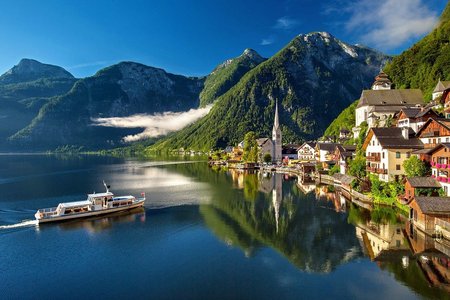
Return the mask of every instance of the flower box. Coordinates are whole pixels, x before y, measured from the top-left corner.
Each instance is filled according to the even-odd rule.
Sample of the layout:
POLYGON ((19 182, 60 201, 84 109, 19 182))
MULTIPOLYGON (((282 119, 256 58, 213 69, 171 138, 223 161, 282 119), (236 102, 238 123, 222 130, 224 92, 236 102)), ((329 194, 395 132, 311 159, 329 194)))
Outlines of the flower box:
POLYGON ((441 168, 441 164, 436 164, 437 169, 438 168, 441 168))
POLYGON ((431 163, 431 166, 435 166, 436 164, 433 160, 431 163))
POLYGON ((435 175, 431 175, 432 179, 433 178, 437 177, 435 175))

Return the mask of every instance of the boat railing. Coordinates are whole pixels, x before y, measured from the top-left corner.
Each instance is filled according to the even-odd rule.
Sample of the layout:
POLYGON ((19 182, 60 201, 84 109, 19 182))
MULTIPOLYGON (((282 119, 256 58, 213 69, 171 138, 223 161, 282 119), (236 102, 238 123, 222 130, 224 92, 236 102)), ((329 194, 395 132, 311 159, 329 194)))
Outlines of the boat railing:
POLYGON ((39 209, 38 212, 42 214, 47 216, 56 215, 57 213, 57 207, 51 207, 53 208, 49 208, 39 209))

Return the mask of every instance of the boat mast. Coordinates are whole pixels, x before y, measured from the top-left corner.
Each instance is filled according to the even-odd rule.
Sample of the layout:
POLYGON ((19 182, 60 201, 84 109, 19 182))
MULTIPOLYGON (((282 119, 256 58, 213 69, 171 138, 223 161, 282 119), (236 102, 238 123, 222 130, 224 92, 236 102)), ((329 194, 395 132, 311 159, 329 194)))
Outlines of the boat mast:
POLYGON ((106 189, 106 193, 109 193, 109 187, 111 186, 106 185, 105 181, 103 179, 103 185, 104 185, 106 189))

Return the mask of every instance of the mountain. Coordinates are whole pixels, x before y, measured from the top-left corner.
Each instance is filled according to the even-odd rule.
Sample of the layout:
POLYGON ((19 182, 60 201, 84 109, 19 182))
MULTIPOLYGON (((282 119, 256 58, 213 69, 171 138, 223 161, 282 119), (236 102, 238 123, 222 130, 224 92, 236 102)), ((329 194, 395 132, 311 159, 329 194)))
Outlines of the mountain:
POLYGON ((4 147, 6 138, 29 124, 36 115, 41 107, 48 102, 51 97, 67 93, 71 88, 77 79, 71 74, 63 68, 57 66, 41 63, 35 60, 27 59, 22 59, 18 64, 0 76, 0 145, 4 147))
POLYGON ((270 136, 273 120, 276 100, 279 104, 280 120, 284 142, 300 141, 320 136, 326 128, 327 124, 336 117, 338 113, 359 97, 361 90, 370 86, 374 77, 390 57, 365 47, 349 45, 324 32, 299 35, 273 57, 261 63, 246 73, 239 82, 218 98, 209 114, 190 126, 162 140, 150 149, 154 150, 186 148, 207 150, 240 142, 248 131, 253 130, 260 136, 270 136))
POLYGON ((359 100, 357 100, 354 102, 348 107, 341 112, 331 123, 325 131, 323 136, 328 136, 339 137, 341 129, 346 129, 351 131, 352 129, 355 125, 355 110, 359 100))
POLYGON ((48 64, 44 64, 32 59, 22 59, 19 63, 2 75, 0 77, 0 84, 7 84, 25 82, 38 80, 44 78, 50 79, 51 78, 59 78, 74 79, 73 75, 61 67, 48 64))
POLYGON ((431 93, 439 79, 444 80, 450 80, 450 2, 441 15, 439 24, 434 30, 413 46, 399 55, 393 58, 392 62, 386 66, 385 71, 398 88, 420 88, 428 99, 431 99, 431 93))
POLYGON ((53 98, 40 109, 38 114, 29 125, 12 136, 9 141, 15 145, 37 149, 53 149, 62 145, 82 146, 92 149, 96 149, 117 146, 123 136, 143 131, 139 129, 126 129, 92 126, 92 119, 102 117, 121 117, 135 114, 174 111, 185 111, 199 106, 199 94, 203 86, 204 79, 186 77, 168 73, 161 69, 155 68, 132 62, 123 62, 99 71, 94 76, 85 78, 77 81, 71 90, 66 94, 53 98))
POLYGON ((211 103, 216 99, 227 91, 239 81, 243 75, 258 65, 266 59, 262 57, 253 49, 246 49, 243 54, 236 58, 227 60, 215 68, 206 78, 203 90, 200 94, 200 105, 204 106, 211 103))
MULTIPOLYGON (((450 5, 449 3, 441 15, 439 25, 429 34, 409 49, 405 51, 398 56, 394 57, 391 62, 387 64, 384 70, 389 76, 397 88, 420 88, 428 99, 431 99, 431 93, 439 79, 444 80, 450 80, 450 48, 449 44, 450 38, 450 5)), ((339 136, 339 130, 343 128, 350 129, 355 123, 354 117, 357 100, 344 110, 341 113, 329 126, 325 132, 324 136, 339 136)))

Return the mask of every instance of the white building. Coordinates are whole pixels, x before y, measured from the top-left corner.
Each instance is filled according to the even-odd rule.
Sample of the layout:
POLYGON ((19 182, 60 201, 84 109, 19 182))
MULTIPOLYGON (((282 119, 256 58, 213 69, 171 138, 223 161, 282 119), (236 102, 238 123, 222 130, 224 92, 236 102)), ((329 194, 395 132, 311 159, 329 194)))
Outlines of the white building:
POLYGON ((382 71, 376 78, 371 90, 363 90, 359 101, 355 111, 355 126, 353 129, 354 137, 357 138, 359 134, 359 127, 363 122, 367 122, 369 128, 376 127, 385 127, 389 121, 394 119, 395 114, 399 113, 402 108, 421 106, 425 105, 422 92, 418 89, 405 89, 399 90, 391 89, 391 82, 382 71))
POLYGON ((276 104, 274 123, 272 133, 273 153, 272 160, 275 162, 281 162, 282 160, 282 138, 281 129, 279 123, 278 110, 278 106, 276 102, 276 104))
POLYGON ((256 140, 259 149, 260 161, 264 161, 264 156, 267 154, 269 154, 273 160, 273 144, 271 139, 269 138, 260 138, 256 140))
POLYGON ((450 81, 443 81, 439 80, 435 88, 432 93, 432 100, 435 100, 441 96, 446 89, 450 88, 450 81))
POLYGON ((412 129, 405 127, 401 128, 391 127, 389 128, 371 128, 368 133, 363 145, 363 150, 365 151, 367 164, 366 169, 367 172, 378 176, 380 180, 386 182, 395 180, 397 181, 406 174, 403 167, 403 162, 411 156, 412 151, 418 150, 424 148, 423 144, 419 139, 414 137, 414 133, 412 129))
POLYGON ((316 143, 314 142, 306 142, 300 146, 297 151, 298 155, 298 160, 303 161, 314 161, 316 156, 315 147, 316 147, 316 143))

